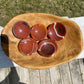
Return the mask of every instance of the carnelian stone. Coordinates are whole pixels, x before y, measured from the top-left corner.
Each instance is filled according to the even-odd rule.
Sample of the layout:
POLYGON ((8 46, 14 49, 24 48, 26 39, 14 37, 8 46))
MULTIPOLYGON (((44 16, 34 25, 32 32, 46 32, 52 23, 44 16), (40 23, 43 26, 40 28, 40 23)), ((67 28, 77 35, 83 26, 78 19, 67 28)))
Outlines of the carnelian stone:
POLYGON ((32 38, 36 40, 40 40, 44 39, 47 35, 47 28, 42 24, 37 24, 33 26, 31 30, 31 34, 32 38))
POLYGON ((22 21, 19 21, 15 23, 12 29, 12 31, 15 37, 20 39, 24 39, 24 38, 28 37, 28 36, 30 33, 31 28, 30 27, 26 22, 22 21))
POLYGON ((30 38, 26 38, 28 39, 23 39, 19 42, 18 47, 19 51, 24 55, 31 55, 37 51, 37 43, 34 39, 30 38))
POLYGON ((38 53, 43 56, 45 57, 49 57, 54 55, 55 54, 57 50, 57 46, 56 42, 50 39, 43 39, 45 40, 40 41, 38 45, 38 53))
POLYGON ((49 37, 53 40, 54 40, 58 41, 63 39, 66 33, 66 29, 64 25, 62 23, 56 22, 54 23, 53 23, 49 26, 48 27, 48 37, 49 37))

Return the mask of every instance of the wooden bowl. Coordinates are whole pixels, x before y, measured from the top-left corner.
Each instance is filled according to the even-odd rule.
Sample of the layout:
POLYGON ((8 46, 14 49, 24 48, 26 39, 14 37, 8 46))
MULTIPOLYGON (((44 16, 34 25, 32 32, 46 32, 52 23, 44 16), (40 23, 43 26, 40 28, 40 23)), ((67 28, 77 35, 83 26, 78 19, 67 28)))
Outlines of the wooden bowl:
POLYGON ((9 21, 4 28, 1 33, 2 35, 2 47, 4 51, 11 60, 13 61, 17 64, 23 67, 33 69, 43 69, 48 68, 62 64, 70 61, 74 59, 79 55, 83 48, 83 39, 82 34, 79 27, 75 22, 64 18, 49 14, 39 13, 26 13, 28 14, 23 14, 16 16, 9 21), (50 24, 54 22, 61 22, 66 28, 66 35, 64 39, 60 41, 56 41, 57 45, 58 45, 58 49, 56 54, 54 56, 50 57, 46 57, 40 56, 37 52, 34 54, 29 56, 25 56, 20 53, 18 49, 18 44, 20 40, 21 39, 18 39, 13 35, 12 30, 13 25, 18 21, 26 21, 31 27, 36 24, 43 24, 47 27, 50 24))

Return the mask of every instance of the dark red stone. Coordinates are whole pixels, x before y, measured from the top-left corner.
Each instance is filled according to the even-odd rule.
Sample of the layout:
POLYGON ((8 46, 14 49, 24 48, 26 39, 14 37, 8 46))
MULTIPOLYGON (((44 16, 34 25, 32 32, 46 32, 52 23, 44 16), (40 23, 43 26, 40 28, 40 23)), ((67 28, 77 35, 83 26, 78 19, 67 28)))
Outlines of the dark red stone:
POLYGON ((20 22, 16 22, 13 27, 12 31, 15 37, 20 39, 24 39, 24 38, 28 37, 28 36, 30 33, 31 28, 30 27, 27 23, 23 21, 18 21, 20 22))
POLYGON ((37 51, 37 44, 35 40, 31 38, 27 38, 29 39, 24 39, 19 42, 18 47, 19 51, 24 55, 31 55, 37 51))
POLYGON ((65 27, 62 23, 56 22, 54 23, 53 23, 49 26, 48 27, 48 37, 49 37, 53 40, 54 40, 58 41, 63 39, 66 33, 66 31, 65 27))
POLYGON ((38 46, 38 53, 43 56, 45 57, 49 57, 54 55, 55 54, 57 50, 57 46, 56 42, 50 39, 45 39, 41 41, 38 46))
POLYGON ((44 39, 47 35, 47 28, 42 24, 37 24, 33 26, 31 30, 31 34, 32 38, 36 40, 40 40, 44 39))

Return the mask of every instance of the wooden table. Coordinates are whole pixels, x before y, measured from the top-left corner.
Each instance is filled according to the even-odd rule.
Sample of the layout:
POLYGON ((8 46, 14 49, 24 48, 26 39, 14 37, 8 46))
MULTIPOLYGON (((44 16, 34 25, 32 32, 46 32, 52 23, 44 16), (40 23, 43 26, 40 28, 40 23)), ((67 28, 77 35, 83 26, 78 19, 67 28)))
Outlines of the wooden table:
POLYGON ((79 59, 75 59, 75 60, 65 64, 55 67, 49 69, 41 70, 36 70, 26 69, 21 67, 5 68, 0 69, 0 84, 84 84, 84 68, 83 59, 77 60, 79 59))

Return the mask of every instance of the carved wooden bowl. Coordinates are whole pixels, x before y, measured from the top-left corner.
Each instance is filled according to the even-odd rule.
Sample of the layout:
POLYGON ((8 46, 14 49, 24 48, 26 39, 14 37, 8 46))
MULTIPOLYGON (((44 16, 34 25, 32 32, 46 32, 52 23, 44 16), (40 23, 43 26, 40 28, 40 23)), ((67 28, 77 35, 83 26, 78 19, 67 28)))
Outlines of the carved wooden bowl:
POLYGON ((48 68, 62 64, 70 61, 74 59, 79 55, 83 48, 83 41, 82 34, 78 25, 74 22, 70 20, 64 18, 49 14, 39 13, 26 13, 28 14, 23 14, 16 16, 9 21, 6 25, 2 31, 2 47, 4 51, 10 59, 16 63, 17 64, 23 67, 33 69, 43 69, 48 68), (28 23, 31 27, 36 24, 43 24, 47 27, 50 24, 54 22, 61 22, 66 28, 66 35, 64 39, 59 41, 56 41, 57 45, 58 45, 58 49, 56 54, 53 55, 55 56, 50 57, 46 57, 40 56, 37 52, 32 55, 29 56, 23 55, 19 52, 18 48, 18 44, 21 39, 16 38, 13 34, 12 32, 12 28, 15 23, 19 21, 24 21, 28 23))

